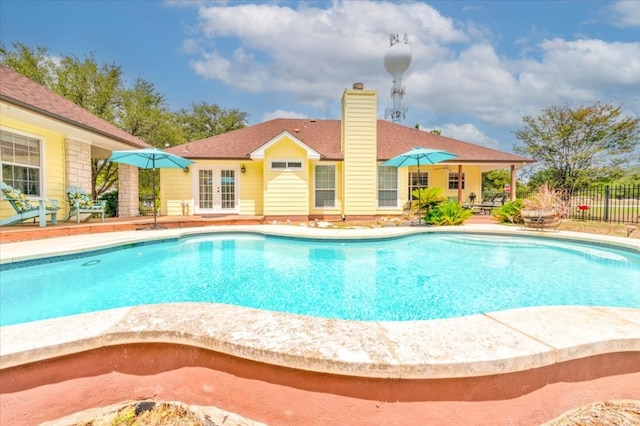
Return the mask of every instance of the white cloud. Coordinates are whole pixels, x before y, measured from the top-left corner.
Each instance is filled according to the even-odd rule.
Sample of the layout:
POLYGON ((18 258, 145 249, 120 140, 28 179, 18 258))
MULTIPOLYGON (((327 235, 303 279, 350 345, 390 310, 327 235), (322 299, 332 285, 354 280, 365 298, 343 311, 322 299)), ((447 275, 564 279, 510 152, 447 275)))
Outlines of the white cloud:
MULTIPOLYGON (((491 138, 485 134, 472 124, 468 123, 457 125, 452 123, 448 123, 438 128, 441 132, 442 136, 450 137, 451 138, 484 146, 489 148, 498 149, 500 145, 498 141, 491 138)), ((430 131, 434 129, 429 129, 426 131, 430 131)), ((420 130, 424 130, 422 126, 420 130)))
POLYGON ((614 25, 622 27, 635 27, 640 26, 640 3, 636 0, 621 0, 611 4, 611 9, 614 14, 614 25))
MULTIPOLYGON (((402 79, 408 93, 403 101, 410 111, 426 111, 434 116, 446 116, 448 122, 455 122, 455 115, 476 117, 489 125, 512 128, 521 124, 523 115, 535 115, 543 109, 556 104, 587 104, 599 101, 623 105, 633 114, 640 115, 640 42, 614 42, 585 37, 581 39, 555 38, 540 41, 539 33, 511 40, 512 46, 524 46, 517 57, 509 57, 500 51, 492 38, 492 28, 481 22, 459 22, 440 14, 435 8, 421 2, 335 1, 324 5, 326 9, 313 7, 313 3, 216 3, 199 6, 199 26, 184 45, 184 49, 199 54, 189 63, 197 74, 207 79, 213 79, 241 92, 260 93, 277 93, 284 103, 273 107, 287 109, 297 104, 302 111, 313 107, 321 112, 315 116, 335 117, 339 116, 339 100, 343 91, 357 81, 364 82, 365 88, 378 90, 379 116, 390 103, 391 76, 384 71, 383 58, 388 46, 389 33, 407 33, 414 60, 402 79)), ((497 142, 478 131, 473 125, 449 125, 453 137, 496 148, 497 142)), ((619 1, 612 6, 625 25, 637 25, 640 8, 640 1, 619 1)), ((263 116, 267 119, 290 112, 277 110, 263 116)))
POLYGON ((201 34, 208 39, 233 39, 236 44, 233 51, 225 51, 219 42, 214 51, 202 47, 206 52, 190 63, 196 73, 206 78, 219 80, 233 87, 260 92, 286 92, 295 94, 297 99, 310 105, 323 106, 338 99, 343 89, 356 81, 363 81, 369 87, 377 87, 384 83, 385 92, 389 90, 390 78, 384 71, 382 60, 388 45, 389 34, 395 32, 408 32, 413 49, 419 54, 427 50, 431 60, 448 53, 438 43, 464 42, 468 39, 465 33, 456 28, 452 20, 442 16, 430 6, 422 3, 411 3, 400 5, 384 2, 345 1, 332 3, 326 10, 303 4, 295 10, 286 3, 282 6, 275 3, 215 5, 199 9, 201 34))
POLYGON ((301 118, 308 118, 304 114, 292 111, 286 111, 278 109, 270 112, 265 113, 262 117, 262 122, 267 121, 278 118, 292 118, 296 119, 301 118))

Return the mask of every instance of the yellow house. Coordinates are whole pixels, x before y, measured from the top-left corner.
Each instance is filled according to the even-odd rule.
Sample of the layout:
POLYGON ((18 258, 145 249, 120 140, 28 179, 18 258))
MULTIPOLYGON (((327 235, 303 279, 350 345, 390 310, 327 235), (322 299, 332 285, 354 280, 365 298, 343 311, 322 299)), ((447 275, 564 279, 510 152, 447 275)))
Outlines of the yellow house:
POLYGON ((511 197, 515 199, 515 171, 524 164, 531 163, 530 159, 377 119, 377 92, 363 89, 362 83, 356 83, 353 88, 342 93, 342 120, 276 119, 245 128, 167 149, 171 153, 193 160, 194 164, 185 170, 161 169, 162 215, 233 215, 264 216, 266 220, 277 219, 301 220, 342 218, 349 219, 368 219, 374 217, 400 215, 413 189, 437 186, 445 189, 449 197, 465 202, 471 193, 481 194, 482 172, 507 168, 511 170, 511 197), (457 155, 456 159, 434 165, 420 167, 419 175, 416 167, 398 168, 380 165, 385 161, 418 146, 425 148, 442 149, 457 155))
MULTIPOLYGON (((68 216, 69 208, 66 198, 66 187, 77 186, 91 194, 92 158, 109 158, 113 150, 124 150, 151 147, 146 143, 127 133, 9 68, 0 65, 0 162, 2 169, 2 182, 21 190, 31 199, 45 198, 57 201, 61 209, 58 214, 59 220, 68 216)), ((119 168, 119 216, 124 217, 139 215, 138 198, 138 168, 121 164, 119 168)), ((0 199, 0 219, 12 216, 15 212, 6 200, 0 199)))

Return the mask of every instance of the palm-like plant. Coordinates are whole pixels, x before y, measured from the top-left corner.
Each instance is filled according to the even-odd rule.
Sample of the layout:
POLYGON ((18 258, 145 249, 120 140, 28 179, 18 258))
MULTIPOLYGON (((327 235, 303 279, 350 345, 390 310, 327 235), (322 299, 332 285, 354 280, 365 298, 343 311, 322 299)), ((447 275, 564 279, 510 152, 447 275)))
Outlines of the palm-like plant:
POLYGON ((420 188, 412 191, 413 200, 408 202, 404 209, 418 216, 428 215, 431 209, 439 205, 446 203, 448 199, 443 188, 435 187, 428 188, 420 188))
POLYGON ((471 210, 462 208, 457 201, 451 201, 447 203, 439 205, 430 210, 428 214, 426 214, 424 219, 426 223, 442 226, 460 225, 474 214, 471 210))

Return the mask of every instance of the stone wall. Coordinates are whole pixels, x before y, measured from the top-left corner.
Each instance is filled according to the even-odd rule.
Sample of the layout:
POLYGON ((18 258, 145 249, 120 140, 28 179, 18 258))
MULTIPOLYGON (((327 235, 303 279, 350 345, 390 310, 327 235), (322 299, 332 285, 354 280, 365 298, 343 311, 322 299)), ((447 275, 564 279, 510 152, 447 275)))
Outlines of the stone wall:
POLYGON ((138 180, 138 168, 136 167, 120 163, 118 166, 118 217, 132 217, 139 216, 139 203, 138 180))
POLYGON ((91 195, 92 189, 91 148, 89 144, 77 141, 67 138, 65 146, 65 161, 66 175, 65 177, 67 186, 77 186, 83 189, 91 195))

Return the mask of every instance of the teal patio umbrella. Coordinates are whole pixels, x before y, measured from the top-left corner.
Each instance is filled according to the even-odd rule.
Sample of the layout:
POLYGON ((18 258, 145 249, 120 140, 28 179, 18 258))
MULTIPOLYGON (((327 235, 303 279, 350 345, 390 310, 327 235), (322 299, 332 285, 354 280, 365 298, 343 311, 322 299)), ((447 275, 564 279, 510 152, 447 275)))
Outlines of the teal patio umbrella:
POLYGON ((184 169, 194 162, 193 161, 168 153, 156 148, 146 148, 142 149, 121 151, 113 151, 109 160, 113 162, 131 165, 143 169, 153 169, 153 202, 154 224, 146 229, 156 229, 165 228, 157 225, 157 212, 155 204, 156 200, 155 174, 157 168, 179 168, 184 169))
POLYGON ((457 158, 458 156, 445 150, 428 149, 428 148, 417 147, 392 158, 382 163, 383 166, 406 167, 417 166, 418 178, 419 180, 420 172, 420 164, 436 164, 450 159, 457 158))
MULTIPOLYGON (((417 166, 418 183, 420 179, 420 164, 435 164, 455 158, 459 157, 458 156, 445 150, 440 150, 417 147, 392 158, 382 163, 383 166, 406 167, 417 166)), ((409 200, 411 200, 411 194, 409 194, 409 200)))
POLYGON ((458 157, 457 155, 444 150, 429 149, 427 148, 417 147, 392 158, 382 163, 383 166, 404 167, 417 166, 419 174, 419 171, 420 164, 435 164, 458 157))

